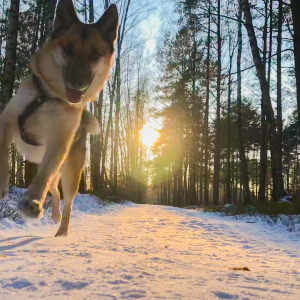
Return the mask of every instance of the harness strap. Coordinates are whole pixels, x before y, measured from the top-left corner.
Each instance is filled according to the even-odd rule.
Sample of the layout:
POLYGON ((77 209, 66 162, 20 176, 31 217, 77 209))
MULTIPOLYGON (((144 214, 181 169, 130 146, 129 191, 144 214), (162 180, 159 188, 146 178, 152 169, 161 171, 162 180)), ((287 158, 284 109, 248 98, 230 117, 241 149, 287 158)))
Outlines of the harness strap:
POLYGON ((46 102, 50 100, 56 99, 60 99, 58 98, 52 97, 48 95, 45 89, 44 89, 40 80, 35 74, 32 74, 32 78, 35 85, 39 94, 35 97, 33 101, 28 105, 18 119, 18 122, 21 138, 26 144, 34 146, 42 146, 42 145, 38 143, 33 139, 29 137, 24 128, 24 127, 26 120, 46 102))

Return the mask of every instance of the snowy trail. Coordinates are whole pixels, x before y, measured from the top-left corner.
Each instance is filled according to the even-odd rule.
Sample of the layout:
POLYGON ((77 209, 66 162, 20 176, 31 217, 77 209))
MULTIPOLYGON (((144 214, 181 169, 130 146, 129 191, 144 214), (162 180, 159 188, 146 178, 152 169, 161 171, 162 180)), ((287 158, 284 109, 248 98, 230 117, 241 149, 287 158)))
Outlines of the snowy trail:
POLYGON ((131 205, 100 216, 88 214, 71 220, 70 235, 66 238, 54 238, 57 227, 53 225, 30 227, 30 231, 16 228, 0 229, 0 299, 177 299, 299 299, 300 277, 300 243, 298 238, 286 248, 284 244, 277 244, 261 235, 252 233, 235 223, 218 218, 212 218, 204 214, 159 206, 131 205), (251 271, 233 271, 235 267, 247 267, 251 271))

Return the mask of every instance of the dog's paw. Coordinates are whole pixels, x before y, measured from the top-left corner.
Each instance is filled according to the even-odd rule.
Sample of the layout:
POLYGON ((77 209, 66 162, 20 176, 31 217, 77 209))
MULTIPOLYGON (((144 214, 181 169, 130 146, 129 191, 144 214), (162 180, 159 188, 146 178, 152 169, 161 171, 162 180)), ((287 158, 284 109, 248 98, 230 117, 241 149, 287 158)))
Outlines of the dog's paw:
POLYGON ((41 202, 37 200, 33 200, 23 199, 23 200, 19 202, 18 207, 19 209, 25 217, 34 218, 40 219, 42 216, 44 212, 43 206, 41 202))
POLYGON ((64 236, 68 236, 68 229, 64 228, 62 228, 60 227, 57 232, 55 236, 56 237, 64 236))
POLYGON ((51 218, 55 224, 58 224, 61 220, 61 213, 59 209, 57 210, 53 210, 51 214, 51 218))

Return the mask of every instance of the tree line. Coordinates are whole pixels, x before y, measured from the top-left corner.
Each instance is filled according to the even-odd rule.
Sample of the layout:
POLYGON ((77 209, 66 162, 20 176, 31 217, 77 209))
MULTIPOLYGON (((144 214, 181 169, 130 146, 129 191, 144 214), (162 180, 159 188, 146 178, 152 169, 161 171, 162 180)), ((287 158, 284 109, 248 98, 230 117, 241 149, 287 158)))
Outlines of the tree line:
MULTIPOLYGON (((94 1, 74 1, 81 21, 91 23, 101 15, 110 4, 116 3, 120 14, 120 24, 115 49, 115 62, 109 79, 96 101, 87 107, 98 119, 101 130, 100 135, 93 135, 89 137, 87 162, 80 183, 80 192, 90 192, 100 197, 117 196, 139 203, 147 202, 147 192, 155 195, 157 203, 180 206, 228 203, 243 204, 272 200, 277 201, 289 192, 297 199, 299 192, 299 168, 298 147, 300 106, 300 3, 296 0, 169 0, 175 7, 175 22, 164 32, 162 41, 158 43, 156 53, 156 78, 152 73, 154 63, 145 46, 147 38, 139 25, 152 14, 157 3, 149 0, 94 1), (143 126, 151 117, 162 120, 161 136, 152 148, 152 159, 142 140, 141 133, 143 126)), ((0 61, 1 95, 0 109, 3 109, 22 81, 30 72, 28 65, 32 54, 43 45, 51 32, 57 0, 12 0, 1 4, 0 35, 1 57, 0 61)), ((25 160, 12 144, 10 151, 10 184, 22 187, 28 186, 36 172, 36 167, 25 160)))
MULTIPOLYGON (((80 182, 80 192, 90 192, 102 197, 109 195, 117 196, 141 203, 145 199, 147 179, 146 160, 146 152, 141 141, 140 132, 147 117, 148 111, 148 95, 151 83, 149 79, 150 73, 148 69, 147 52, 145 48, 146 38, 140 28, 140 24, 150 16, 154 8, 152 1, 145 0, 141 1, 133 0, 112 1, 106 0, 96 3, 92 0, 82 2, 75 0, 74 4, 81 22, 91 23, 98 19, 114 1, 118 8, 120 18, 119 23, 118 36, 115 47, 115 62, 109 79, 96 101, 87 107, 98 119, 101 130, 100 134, 89 137, 87 163, 80 182)), ((29 66, 31 55, 43 45, 51 33, 54 19, 57 0, 13 0, 9 2, 3 1, 1 7, 0 31, 1 39, 0 45, 1 51, 0 69, 1 87, 1 110, 3 109, 22 81, 30 72, 29 66)), ((10 185, 22 187, 27 187, 36 173, 36 166, 27 161, 19 153, 13 144, 10 150, 10 185)))
POLYGON ((297 199, 299 192, 299 162, 298 155, 300 78, 299 69, 299 43, 300 5, 299 1, 265 0, 184 0, 175 2, 178 19, 175 32, 167 31, 158 51, 157 62, 161 72, 160 82, 158 88, 163 109, 158 114, 163 120, 160 138, 153 148, 156 157, 153 162, 154 181, 153 188, 157 196, 158 203, 178 206, 218 204, 225 203, 246 204, 271 200, 277 201, 290 192, 297 199))

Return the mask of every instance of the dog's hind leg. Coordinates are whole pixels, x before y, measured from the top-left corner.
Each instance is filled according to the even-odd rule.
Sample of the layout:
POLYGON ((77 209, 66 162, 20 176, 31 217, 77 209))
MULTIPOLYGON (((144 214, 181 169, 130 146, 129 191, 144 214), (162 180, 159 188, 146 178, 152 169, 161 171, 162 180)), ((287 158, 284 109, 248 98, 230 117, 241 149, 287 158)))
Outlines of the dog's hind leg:
POLYGON ((52 181, 50 186, 49 191, 51 194, 52 210, 51 217, 54 223, 57 224, 61 221, 60 201, 60 196, 58 188, 58 184, 60 179, 60 175, 57 175, 52 181))
POLYGON ((81 132, 78 140, 73 144, 69 155, 63 165, 61 169, 61 174, 62 186, 64 197, 64 206, 63 210, 61 223, 58 231, 55 236, 67 236, 68 232, 69 222, 71 214, 73 200, 77 192, 81 173, 85 163, 86 151, 86 140, 87 134, 82 132, 81 132))

